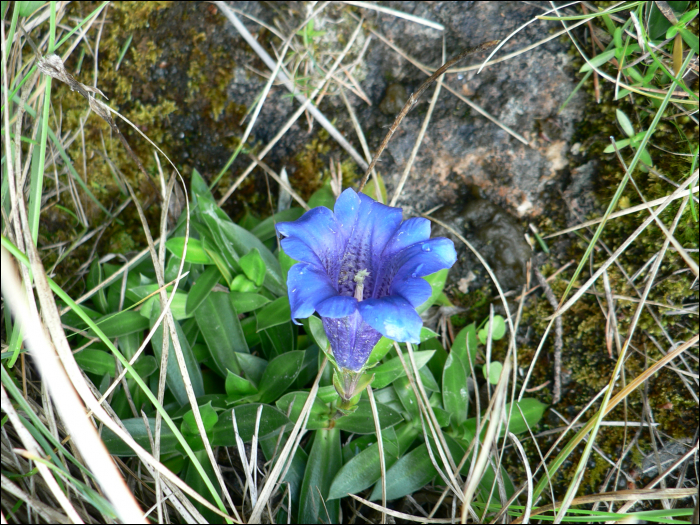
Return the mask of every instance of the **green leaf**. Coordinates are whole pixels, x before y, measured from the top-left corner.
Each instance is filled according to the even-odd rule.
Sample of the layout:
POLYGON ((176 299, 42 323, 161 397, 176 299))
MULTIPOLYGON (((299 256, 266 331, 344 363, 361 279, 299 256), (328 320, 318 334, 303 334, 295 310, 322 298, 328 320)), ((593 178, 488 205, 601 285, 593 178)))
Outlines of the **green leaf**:
POLYGON ((225 385, 226 392, 229 398, 237 398, 243 396, 247 396, 255 394, 258 392, 257 388, 248 380, 234 373, 229 370, 227 374, 225 385))
POLYGON ((237 313, 234 309, 227 294, 222 292, 211 292, 195 311, 195 318, 212 357, 215 370, 225 378, 229 369, 238 374, 240 370, 236 354, 249 352, 237 313))
MULTIPOLYGON (((493 341, 500 340, 505 335, 506 331, 506 327, 505 322, 502 316, 498 315, 494 315, 493 319, 492 338, 493 341)), ((479 331, 478 336, 482 344, 485 344, 488 336, 488 329, 489 327, 487 322, 487 325, 479 331)))
POLYGON ((294 345, 296 338, 295 331, 291 322, 287 322, 261 331, 260 333, 262 352, 267 359, 271 360, 278 356, 294 349, 294 345))
POLYGON ((76 363, 85 371, 100 376, 107 374, 111 377, 115 377, 115 365, 114 356, 105 351, 101 350, 87 348, 75 354, 76 363))
MULTIPOLYGON (((176 293, 174 298, 170 304, 170 309, 174 318, 179 321, 187 319, 192 316, 186 312, 187 294, 179 290, 176 293)), ((160 305, 160 295, 158 294, 151 297, 145 301, 138 312, 142 316, 148 318, 150 317, 154 304, 160 305)), ((157 285, 147 285, 143 287, 138 288, 153 288, 158 289, 157 285)), ((168 288, 172 291, 172 286, 168 288)), ((157 309, 161 309, 159 305, 157 309)))
POLYGON ((696 35, 686 28, 680 28, 679 31, 681 34, 683 40, 696 54, 700 54, 700 43, 697 35, 696 35))
MULTIPOLYGON (((649 37, 653 40, 657 40, 663 36, 672 24, 657 7, 654 2, 649 3, 650 10, 648 27, 649 29, 649 37)), ((687 1, 671 1, 667 2, 674 12, 677 18, 687 9, 689 2, 687 1)))
POLYGON ((202 240, 202 245, 205 252, 210 258, 228 285, 231 286, 232 280, 231 267, 227 259, 222 256, 215 248, 211 247, 208 241, 202 240))
MULTIPOLYGON (((379 452, 376 436, 367 436, 373 443, 347 462, 334 477, 329 492, 329 500, 344 497, 349 494, 358 494, 371 486, 379 480, 381 476, 379 452)), ((385 432, 382 432, 382 438, 385 466, 387 470, 399 459, 399 447, 397 435, 392 427, 385 432)), ((346 446, 352 447, 354 442, 346 446)))
POLYGON ((256 328, 256 320, 254 316, 249 316, 241 320, 241 326, 243 330, 246 342, 249 348, 253 348, 261 343, 261 336, 257 333, 256 328))
POLYGON ((419 351, 435 350, 435 353, 427 365, 435 378, 437 379, 439 388, 442 389, 442 379, 444 366, 448 356, 448 354, 445 350, 440 342, 436 337, 421 344, 418 348, 419 351))
MULTIPOLYGON (((288 393, 276 401, 277 408, 284 413, 289 413, 289 417, 291 421, 296 422, 308 398, 309 392, 301 392, 297 391, 288 393), (289 410, 290 404, 292 407, 290 412, 289 410)), ((331 413, 327 404, 317 396, 312 405, 306 426, 307 430, 316 430, 330 427, 331 422, 330 419, 331 413)))
MULTIPOLYGON (((379 201, 377 194, 376 186, 372 175, 365 186, 362 192, 363 193, 376 201, 379 201)), ((387 203, 388 201, 387 196, 387 192, 385 184, 383 178, 380 173, 375 172, 377 176, 377 180, 379 188, 379 192, 382 198, 380 202, 387 203)))
POLYGON ((410 420, 421 418, 420 417, 419 412, 420 412, 414 392, 407 377, 403 377, 394 381, 391 386, 394 390, 402 406, 403 410, 410 420))
POLYGON ((23 17, 27 17, 34 13, 38 9, 46 3, 42 1, 20 1, 18 6, 19 10, 19 15, 23 17))
POLYGON ((235 276, 231 282, 230 287, 231 291, 242 293, 255 292, 258 288, 255 283, 247 278, 244 274, 240 274, 235 276))
MULTIPOLYGON (((105 427, 102 432, 101 438, 110 454, 123 457, 135 457, 137 454, 120 438, 110 430, 105 427)), ((138 418, 122 419, 122 423, 127 431, 138 444, 147 450, 152 450, 143 418, 138 418)), ((166 455, 178 451, 180 448, 177 438, 171 429, 166 425, 162 425, 161 430, 161 454, 166 455)), ((155 418, 148 418, 150 430, 152 435, 155 433, 155 418)))
POLYGON ((275 225, 280 222, 287 222, 294 221, 301 217, 304 212, 303 208, 297 207, 293 207, 277 213, 261 222, 250 231, 263 242, 276 237, 275 225))
MULTIPOLYGON (((394 341, 383 336, 374 347, 366 365, 371 366, 375 363, 379 362, 393 347, 394 341)), ((421 328, 420 337, 421 342, 437 337, 439 335, 425 326, 421 328)))
POLYGON ((416 308, 417 313, 421 314, 434 304, 443 291, 446 281, 448 275, 449 269, 444 269, 424 277, 423 277, 430 285, 432 290, 431 295, 424 303, 416 308))
MULTIPOLYGON (((178 256, 172 255, 169 258, 164 275, 164 279, 165 283, 173 281, 177 278, 179 272, 179 268, 181 260, 178 256)), ((187 262, 184 263, 182 272, 183 274, 191 270, 191 264, 187 262)), ((180 282, 180 287, 185 283, 187 278, 180 282)))
POLYGON ((239 353, 237 356, 240 367, 244 373, 246 378, 252 381, 255 385, 259 385, 262 379, 264 372, 268 365, 266 360, 254 355, 239 353))
MULTIPOLYGON (((102 267, 96 259, 91 265, 86 281, 86 283, 89 289, 93 289, 99 285, 103 279, 102 267)), ((92 300, 97 310, 99 310, 102 314, 106 314, 109 310, 104 288, 101 288, 97 293, 93 295, 92 300)))
POLYGON ((589 59, 587 63, 580 68, 579 72, 583 73, 584 72, 589 71, 594 68, 598 68, 609 61, 614 58, 616 53, 616 49, 614 48, 603 52, 595 57, 589 59))
MULTIPOLYGON (((190 459, 187 459, 183 471, 180 475, 187 485, 193 489, 211 503, 215 505, 212 495, 209 491, 201 475, 194 466, 190 459)), ((210 481, 217 479, 205 450, 200 449, 194 453, 210 481)), ((198 502, 192 500, 192 503, 208 523, 217 523, 222 520, 212 511, 198 502)), ((216 489, 220 494, 220 489, 217 485, 216 489)))
POLYGON ((147 378, 158 370, 158 364, 156 361, 154 356, 150 355, 146 355, 142 354, 133 364, 135 371, 143 380, 147 378))
POLYGON ((503 367, 501 362, 494 361, 489 364, 487 373, 487 367, 485 364, 483 367, 483 374, 485 379, 490 383, 494 385, 497 384, 503 367))
POLYGON ((255 293, 239 292, 230 292, 229 298, 236 311, 239 315, 256 310, 270 302, 270 301, 267 297, 255 293))
POLYGON ((313 193, 308 202, 309 207, 312 208, 323 206, 333 211, 336 199, 330 186, 330 179, 327 179, 320 188, 313 193))
POLYGON ((288 387, 293 383, 300 371, 304 357, 304 351, 292 351, 283 354, 277 357, 270 362, 265 370, 258 386, 259 394, 259 401, 266 403, 272 402, 285 392, 288 387))
MULTIPOLYGON (((137 312, 131 311, 123 311, 116 314, 111 314, 104 317, 96 323, 106 336, 111 339, 138 332, 141 332, 149 328, 149 321, 137 312)), ((94 334, 90 330, 89 333, 94 334)))
POLYGON ((137 332, 124 336, 120 337, 118 342, 118 346, 123 355, 129 360, 135 355, 142 342, 143 338, 141 333, 137 332))
MULTIPOLYGON (((361 399, 357 405, 357 409, 352 413, 341 417, 335 421, 335 428, 358 434, 370 434, 375 432, 375 425, 371 410, 369 400, 361 399)), ((377 403, 377 410, 381 429, 392 427, 404 420, 401 414, 381 404, 377 403)))
POLYGON ((286 285, 281 276, 281 269, 276 258, 270 251, 255 235, 232 222, 220 208, 213 202, 204 199, 200 200, 201 215, 207 226, 214 236, 220 252, 225 253, 232 257, 237 265, 241 257, 252 249, 257 248, 264 262, 266 269, 264 287, 277 296, 286 294, 286 285))
MULTIPOLYGON (((199 406, 200 414, 204 428, 207 433, 214 427, 218 420, 218 416, 210 401, 203 405, 199 406)), ((183 416, 183 420, 181 426, 181 432, 185 435, 199 435, 193 411, 191 409, 183 416)))
POLYGON ((232 413, 235 412, 239 434, 243 442, 251 442, 255 429, 258 407, 263 406, 258 431, 258 439, 262 440, 268 437, 279 434, 291 421, 281 412, 272 406, 254 403, 236 407, 220 413, 218 421, 213 428, 212 446, 235 446, 236 442, 233 430, 232 413))
POLYGON ((285 294, 272 302, 256 313, 257 325, 257 331, 259 332, 264 329, 279 325, 290 321, 291 317, 291 311, 287 295, 285 294))
MULTIPOLYGON (((515 434, 526 432, 528 427, 532 429, 538 424, 548 406, 533 398, 524 398, 516 403, 513 409, 509 427, 509 431, 515 434)), ((511 404, 509 402, 506 406, 506 413, 509 413, 511 404)))
MULTIPOLYGON (((431 461, 425 442, 399 459, 387 472, 386 479, 386 496, 387 500, 396 499, 419 490, 432 480, 437 473, 431 461)), ((374 489, 369 499, 374 500, 381 498, 381 488, 378 484, 374 489)))
POLYGON ((340 502, 336 500, 328 501, 328 495, 331 483, 335 474, 342 467, 342 460, 340 442, 340 431, 336 428, 327 430, 320 430, 315 433, 314 442, 308 459, 300 493, 299 513, 298 522, 310 524, 321 523, 340 523, 340 502))
POLYGON ((646 130, 639 133, 628 139, 624 139, 619 141, 615 141, 615 147, 611 144, 607 146, 603 151, 605 153, 613 153, 616 146, 618 151, 631 144, 635 144, 641 141, 646 133, 646 130))
POLYGON ((616 109, 616 114, 618 122, 625 133, 628 137, 632 137, 635 134, 633 125, 625 113, 619 109, 616 109))
POLYGON ((214 201, 214 198, 208 187, 207 183, 204 180, 198 171, 194 168, 191 176, 190 185, 191 193, 192 191, 193 201, 197 197, 203 197, 210 200, 214 201))
POLYGON ((442 391, 443 407, 451 416, 456 425, 459 425, 467 419, 467 413, 469 402, 469 397, 467 379, 468 376, 458 354, 453 351, 449 354, 443 370, 442 387, 442 391))
POLYGON ((207 267, 205 271, 198 277, 196 281, 191 287, 187 297, 185 310, 188 315, 192 315, 200 304, 205 300, 213 288, 219 281, 222 278, 217 266, 213 265, 207 267))
POLYGON ((326 351, 326 352, 330 351, 330 344, 327 338, 321 319, 314 315, 313 315, 308 318, 308 327, 314 340, 321 350, 326 351))
MULTIPOLYGON (((204 395, 203 381, 200 367, 182 330, 178 321, 174 320, 175 327, 192 388, 196 397, 204 395)), ((166 384, 180 406, 187 405, 189 402, 172 341, 169 337, 169 348, 167 362, 167 369, 166 384)), ((157 362, 160 364, 163 344, 163 321, 153 332, 151 343, 157 362)), ((154 303, 150 320, 150 327, 153 329, 160 314, 160 304, 154 303)))
MULTIPOLYGON (((185 257, 186 262, 197 264, 203 264, 208 265, 214 263, 204 249, 201 241, 191 237, 188 239, 187 250, 185 257)), ((166 243, 166 247, 171 253, 177 257, 181 257, 183 253, 185 237, 176 237, 169 239, 166 243)))
POLYGON ((287 282, 288 274, 289 271, 292 266, 297 263, 297 261, 288 256, 280 247, 278 254, 278 257, 281 269, 281 274, 284 282, 287 282))
MULTIPOLYGON (((400 377, 405 376, 405 370, 401 362, 401 359, 397 356, 387 362, 372 369, 372 371, 375 375, 375 379, 372 388, 379 389, 387 386, 400 377)), ((432 358, 434 351, 424 351, 414 352, 416 366, 419 370, 432 358)), ((404 360, 407 361, 407 366, 411 366, 408 362, 409 356, 404 354, 404 360)))
POLYGON ((251 232, 261 222, 259 218, 256 216, 246 207, 246 211, 242 219, 238 223, 238 225, 251 232))
POLYGON ((239 264, 248 279, 255 283, 256 286, 262 286, 265 277, 266 269, 265 264, 257 248, 253 248, 244 256, 239 259, 239 264))

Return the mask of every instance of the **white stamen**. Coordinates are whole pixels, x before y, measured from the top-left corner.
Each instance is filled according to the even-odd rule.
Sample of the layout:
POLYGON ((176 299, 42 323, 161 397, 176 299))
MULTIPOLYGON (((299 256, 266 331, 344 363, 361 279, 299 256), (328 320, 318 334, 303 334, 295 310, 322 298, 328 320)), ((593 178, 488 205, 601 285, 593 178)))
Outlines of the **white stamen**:
POLYGON ((357 285, 355 289, 354 297, 359 301, 363 300, 364 285, 364 281, 370 274, 369 270, 363 269, 358 271, 353 280, 357 285))

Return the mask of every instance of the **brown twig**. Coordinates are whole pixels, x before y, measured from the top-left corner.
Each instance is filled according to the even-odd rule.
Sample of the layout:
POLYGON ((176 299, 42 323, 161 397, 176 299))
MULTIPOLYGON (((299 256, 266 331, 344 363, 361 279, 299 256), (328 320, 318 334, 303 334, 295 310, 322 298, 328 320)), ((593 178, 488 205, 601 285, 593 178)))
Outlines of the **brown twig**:
POLYGON ((411 94, 401 111, 397 116, 394 122, 380 145, 364 175, 359 191, 362 191, 379 157, 388 144, 403 119, 407 114, 416 104, 423 92, 439 77, 449 68, 471 54, 485 50, 498 44, 497 40, 484 43, 472 48, 468 48, 458 55, 445 63, 437 70, 420 86, 416 92, 411 94))
MULTIPOLYGON (((555 319, 555 337, 554 360, 554 379, 552 404, 556 404, 561 399, 561 355, 563 347, 563 329, 561 315, 555 319)), ((550 286, 546 279, 541 273, 538 268, 534 268, 534 272, 537 279, 544 292, 544 294, 551 306, 556 310, 558 306, 558 302, 550 286)))

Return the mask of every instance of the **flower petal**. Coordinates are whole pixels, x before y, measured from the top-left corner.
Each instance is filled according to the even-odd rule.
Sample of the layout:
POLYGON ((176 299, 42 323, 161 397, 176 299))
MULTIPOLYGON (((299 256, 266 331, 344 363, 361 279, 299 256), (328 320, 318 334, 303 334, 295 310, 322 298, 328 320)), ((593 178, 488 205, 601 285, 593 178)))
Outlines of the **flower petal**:
POLYGON ((426 276, 445 268, 450 268, 456 261, 456 254, 453 242, 445 238, 435 238, 415 243, 383 260, 383 264, 375 282, 372 297, 381 298, 393 293, 391 288, 394 281, 404 281, 408 279, 426 276))
POLYGON ((321 302, 316 305, 316 310, 322 317, 333 318, 339 318, 348 316, 354 313, 357 309, 357 305, 358 301, 353 297, 351 297, 336 295, 321 302))
POLYGON ((348 188, 342 192, 336 201, 334 208, 334 212, 336 219, 341 231, 346 234, 346 238, 352 230, 357 218, 361 203, 360 199, 357 193, 350 188, 348 188))
POLYGON ((456 253, 453 242, 446 238, 434 238, 427 241, 417 243, 406 248, 394 256, 392 266, 397 269, 394 275, 394 279, 404 279, 410 277, 414 278, 429 275, 445 268, 450 268, 456 261, 456 253))
POLYGON ((423 323, 419 315, 407 300, 399 296, 389 296, 379 299, 370 299, 360 302, 358 307, 362 317, 367 324, 385 336, 399 342, 409 342, 417 344, 420 342, 420 331, 423 323))
POLYGON ((307 212, 295 222, 281 222, 276 225, 277 233, 285 237, 280 241, 285 253, 295 260, 317 265, 324 267, 331 279, 335 279, 339 265, 339 261, 343 253, 344 244, 342 238, 337 235, 339 229, 333 212, 324 207, 317 207, 307 212))
POLYGON ((364 321, 359 312, 355 311, 352 315, 340 318, 322 318, 324 328, 330 342, 334 358, 339 367, 359 372, 366 363, 373 348, 381 337, 380 333, 371 327, 364 321))
POLYGON ((389 207, 379 203, 363 194, 355 195, 359 201, 359 206, 348 188, 339 199, 341 206, 336 205, 338 223, 342 225, 341 231, 346 240, 342 262, 340 268, 339 291, 342 295, 353 296, 356 284, 353 279, 359 270, 365 269, 370 272, 364 283, 365 289, 364 298, 370 297, 374 286, 374 281, 381 266, 381 256, 386 244, 401 223, 402 217, 401 209, 389 207))
POLYGON ((389 240, 382 254, 383 257, 390 257, 396 253, 418 242, 428 240, 430 237, 431 225, 430 221, 424 218, 411 218, 402 223, 389 240))
POLYGON ((337 292, 326 273, 321 269, 313 265, 306 263, 297 263, 291 267, 288 274, 287 283, 292 319, 301 318, 306 318, 313 314, 318 304, 332 297, 337 296, 337 292))
POLYGON ((390 296, 400 296, 407 300, 415 309, 425 302, 432 295, 432 289, 430 285, 425 279, 419 277, 417 278, 394 279, 389 289, 390 296))

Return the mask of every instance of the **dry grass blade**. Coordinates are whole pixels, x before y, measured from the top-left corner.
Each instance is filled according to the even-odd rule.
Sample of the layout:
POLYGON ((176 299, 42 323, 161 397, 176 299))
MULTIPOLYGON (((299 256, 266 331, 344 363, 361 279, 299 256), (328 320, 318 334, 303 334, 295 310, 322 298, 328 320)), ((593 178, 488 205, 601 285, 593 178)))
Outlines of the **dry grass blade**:
MULTIPOLYGON (((679 345, 659 360, 622 388, 609 402, 603 410, 603 417, 607 415, 612 409, 624 400, 635 390, 662 368, 667 365, 674 359, 693 346, 697 344, 700 339, 700 335, 696 335, 687 341, 679 345)), ((597 418, 597 414, 572 438, 554 460, 554 464, 560 464, 591 430, 594 426, 597 418)), ((543 481, 540 481, 535 489, 536 497, 541 492, 543 481)), ((601 394, 605 393, 604 389, 601 394)))
POLYGON ((483 439, 482 447, 473 466, 471 474, 464 487, 464 499, 462 503, 462 509, 461 516, 462 524, 466 522, 467 513, 470 507, 471 502, 488 463, 488 459, 502 423, 501 415, 505 406, 507 385, 512 365, 510 359, 505 359, 494 395, 491 401, 489 426, 483 439))
POLYGON ((259 499, 252 512, 247 523, 259 523, 266 505, 269 501, 273 493, 284 470, 286 473, 285 464, 294 456, 295 450, 295 443, 298 447, 297 437, 305 426, 318 390, 319 384, 324 370, 327 364, 327 358, 325 358, 319 369, 319 371, 300 414, 274 467, 268 476, 266 481, 259 495, 259 499))
MULTIPOLYGON (((21 422, 5 391, 5 387, 1 385, 2 409, 6 414, 26 449, 36 457, 43 457, 38 444, 21 422)), ((56 499, 73 523, 82 523, 84 522, 75 509, 70 501, 61 490, 53 475, 47 466, 42 463, 38 462, 37 469, 49 488, 50 492, 56 499)), ((5 298, 13 307, 17 313, 14 315, 28 313, 28 308, 23 312, 21 308, 14 305, 15 302, 19 304, 21 300, 21 289, 18 285, 14 291, 3 277, 3 291, 9 286, 10 290, 4 293, 5 298), (17 293, 16 298, 9 298, 12 293, 17 293)), ((3 247, 2 252, 3 262, 12 268, 12 263, 3 247)), ((26 337, 26 345, 31 345, 34 341, 30 341, 30 337, 26 337)))
MULTIPOLYGON (((382 438, 381 425, 372 389, 369 384, 366 389, 370 403, 373 418, 375 425, 375 430, 377 438, 377 442, 380 466, 382 497, 382 507, 386 507, 386 469, 384 453, 384 448, 382 438)), ((386 524, 386 514, 382 512, 381 524, 386 524)))
MULTIPOLYGON (((656 224, 664 234, 666 238, 674 247, 688 265, 697 278, 700 274, 700 270, 697 263, 692 259, 681 245, 667 229, 661 220, 657 217, 655 217, 656 224)), ((621 156, 614 139, 610 138, 618 160, 623 168, 627 173, 628 167, 621 156)), ((630 173, 630 180, 644 203, 646 203, 646 200, 639 190, 639 188, 630 173)))
POLYGON ((522 523, 528 523, 531 514, 532 508, 533 479, 528 459, 520 442, 514 434, 509 432, 508 435, 510 439, 515 445, 522 459, 522 463, 526 471, 526 477, 527 499, 522 518, 522 523))
POLYGON ((429 444, 429 437, 425 427, 426 420, 441 460, 447 471, 446 475, 435 458, 432 451, 431 446, 427 446, 427 451, 435 469, 448 487, 461 499, 461 493, 457 479, 458 471, 444 438, 441 427, 437 422, 435 415, 425 393, 422 382, 419 385, 420 377, 413 356, 413 352, 410 343, 406 343, 409 350, 410 367, 406 364, 401 347, 395 341, 393 344, 418 404, 425 444, 429 444))
MULTIPOLYGON (((359 166, 365 168, 366 164, 363 158, 331 123, 311 102, 314 95, 308 99, 303 95, 298 93, 295 88, 293 83, 283 71, 280 71, 278 76, 285 86, 301 104, 308 104, 307 109, 315 119, 353 158, 359 166)), ((225 2, 218 1, 214 3, 221 11, 246 41, 272 71, 275 67, 275 62, 239 20, 225 2)), ((315 15, 311 15, 299 29, 300 30, 315 15)), ((325 4, 316 10, 319 11, 325 6, 325 4)))
MULTIPOLYGON (((630 207, 610 214, 607 219, 611 219, 620 217, 648 209, 663 204, 669 197, 662 197, 648 202, 630 207)), ((543 239, 551 238, 575 231, 598 224, 603 221, 603 218, 598 218, 587 221, 575 226, 550 234, 543 236, 543 239)), ((672 196, 674 200, 693 194, 697 194, 700 190, 700 187, 695 186, 691 189, 686 189, 678 193, 674 193, 672 196)))
MULTIPOLYGON (((308 110, 338 142, 342 146, 349 152, 363 169, 367 164, 352 147, 347 141, 318 110, 312 103, 314 99, 322 90, 330 80, 333 74, 348 52, 357 37, 362 26, 361 20, 348 43, 329 70, 321 83, 311 94, 308 99, 299 94, 295 95, 302 104, 285 123, 275 136, 257 155, 260 160, 264 157, 304 112, 308 110)), ((250 35, 245 28, 225 4, 222 4, 225 10, 223 11, 236 28, 254 49, 261 54, 262 60, 273 61, 269 56, 250 35), (250 42, 246 36, 250 37, 250 42)), ((219 207, 228 199, 258 163, 252 162, 228 189, 218 202, 219 207)), ((288 79, 281 70, 279 74, 281 79, 288 79)), ((292 85, 284 84, 293 93, 295 92, 292 85)))
MULTIPOLYGON (((124 180, 139 214, 160 288, 161 309, 164 314, 165 327, 169 330, 178 366, 193 413, 198 431, 202 437, 207 455, 223 493, 234 513, 236 520, 240 521, 225 484, 206 433, 175 327, 173 316, 169 308, 169 300, 165 291, 163 275, 164 261, 159 260, 143 210, 128 181, 124 180)), ((53 55, 40 60, 39 69, 44 73, 67 83, 87 99, 92 110, 110 125, 112 132, 119 137, 128 154, 148 181, 155 186, 140 160, 134 153, 111 116, 112 111, 130 125, 161 153, 163 152, 127 119, 106 105, 87 94, 93 90, 76 81, 66 70, 59 57, 53 55)), ((192 456, 195 467, 203 478, 205 483, 220 507, 217 513, 222 514, 223 503, 197 459, 192 456)), ((184 256, 189 236, 189 219, 187 219, 185 231, 185 241, 178 271, 178 280, 182 275, 185 261, 184 256)), ((180 178, 183 188, 187 188, 178 170, 166 155, 166 157, 180 178)), ((189 201, 185 199, 187 217, 189 218, 189 201)), ((170 301, 174 296, 178 285, 176 281, 170 301)), ((49 294, 48 283, 44 277, 44 283, 49 294)), ((163 212, 163 218, 166 217, 167 204, 163 212)), ((162 225, 163 236, 165 232, 165 221, 162 225)), ((62 336, 65 342, 65 335, 61 332, 57 336, 62 336)), ((165 257, 161 246, 161 259, 165 257)), ((35 256, 30 249, 30 259, 35 256)), ((224 515, 227 521, 232 519, 224 515)), ((52 303, 54 310, 56 303, 52 303)), ((167 194, 160 197, 166 198, 167 194)))
MULTIPOLYGON (((30 311, 17 276, 17 270, 7 250, 2 247, 2 286, 3 296, 10 305, 17 320, 25 327, 24 332, 27 346, 34 357, 34 361, 52 397, 61 400, 56 406, 64 423, 89 466, 120 519, 128 523, 145 523, 142 512, 87 416, 84 405, 80 401, 67 374, 44 331, 28 328, 43 326, 37 312, 30 311)), ((43 311, 51 310, 50 305, 53 300, 40 264, 34 253, 33 271, 43 311)), ((52 492, 72 520, 78 523, 82 521, 63 494, 46 467, 38 463, 37 467, 50 487, 55 486, 52 492)), ((21 435, 24 428, 18 420, 13 419, 11 405, 2 386, 3 408, 11 418, 17 432, 21 435)), ((67 346, 60 324, 48 322, 52 337, 57 329, 67 346)), ((38 446, 27 448, 34 455, 42 457, 38 446)), ((53 310, 57 314, 54 302, 53 310)), ((68 356, 72 357, 68 347, 68 356)))
MULTIPOLYGON (((372 159, 364 132, 363 132, 354 110, 341 86, 339 86, 339 92, 343 101, 347 108, 350 118, 359 140, 368 163, 369 164, 372 159)), ((371 172, 374 184, 375 194, 377 201, 383 203, 383 197, 376 171, 373 168, 371 172)))
POLYGON ((451 518, 427 518, 423 516, 415 516, 397 511, 371 502, 353 494, 349 494, 349 496, 370 508, 386 514, 395 518, 403 519, 408 521, 432 524, 438 524, 455 523, 451 518))
MULTIPOLYGON (((56 523, 67 524, 72 522, 66 515, 62 514, 55 509, 28 494, 2 474, 1 479, 1 485, 3 492, 10 494, 19 500, 24 502, 40 515, 44 520, 50 523, 56 523)), ((3 523, 7 523, 3 517, 3 523)))
MULTIPOLYGON (((562 504, 556 515, 554 522, 559 523, 566 516, 570 503, 573 499, 583 478, 588 458, 594 448, 598 430, 605 414, 607 405, 611 396, 618 377, 621 372, 627 351, 634 335, 635 331, 649 293, 654 283, 656 275, 670 243, 670 238, 675 231, 688 199, 686 196, 677 213, 671 229, 671 233, 666 238, 659 254, 654 263, 639 303, 637 307, 627 330, 627 336, 618 355, 617 361, 609 382, 608 388, 602 402, 601 407, 594 421, 590 436, 579 461, 573 478, 568 488, 562 504)), ((652 219, 656 216, 652 212, 652 219)))
POLYGON ((571 297, 568 301, 557 310, 549 319, 553 319, 561 315, 577 302, 578 300, 586 291, 620 255, 655 219, 686 187, 694 183, 698 178, 699 170, 696 170, 674 193, 665 198, 658 208, 651 213, 643 222, 599 268, 571 297))
POLYGON ((257 165, 264 169, 266 173, 272 177, 285 191, 299 203, 302 208, 307 211, 310 209, 307 203, 299 196, 297 192, 292 189, 287 182, 286 182, 264 162, 252 153, 248 153, 248 156, 252 158, 257 165))
MULTIPOLYGON (((554 380, 552 404, 557 404, 561 397, 561 354, 563 347, 563 325, 560 317, 555 318, 555 337, 554 360, 554 380)), ((541 273, 536 267, 534 272, 537 279, 544 292, 546 298, 554 310, 558 307, 558 302, 552 290, 547 281, 541 273)))
POLYGON ((432 21, 407 13, 368 2, 358 1, 351 1, 343 0, 343 3, 388 14, 411 21, 412 22, 427 26, 437 30, 444 31, 444 26, 436 22, 432 21))
MULTIPOLYGON (((19 273, 6 249, 2 247, 2 289, 4 298, 11 306, 19 325, 23 326, 28 347, 53 399, 62 399, 55 404, 63 421, 74 438, 77 446, 118 515, 124 522, 145 523, 142 512, 91 423, 79 398, 67 373, 68 369, 60 364, 65 360, 75 362, 65 337, 54 299, 39 255, 31 235, 23 193, 17 192, 17 213, 13 222, 21 231, 17 239, 24 237, 24 245, 30 260, 37 293, 42 309, 42 314, 53 342, 49 341, 44 330, 35 328, 43 326, 33 299, 34 295, 30 288, 25 296, 18 278, 19 273), (31 303, 27 298, 31 296, 31 303)), ((2 30, 3 100, 5 107, 9 109, 4 24, 2 30)), ((13 179, 9 151, 9 133, 5 133, 8 181, 13 179)), ((4 128, 9 131, 8 111, 4 111, 4 128)), ((69 504, 64 509, 73 520, 75 512, 69 504)), ((56 487, 60 495, 54 494, 63 507, 62 492, 56 487)), ((32 282, 25 275, 25 286, 32 282)), ((41 472, 45 467, 38 466, 41 472)))
MULTIPOLYGON (((571 501, 571 505, 582 505, 602 502, 623 501, 633 503, 648 500, 675 499, 682 499, 692 497, 697 494, 697 488, 679 488, 675 489, 659 489, 649 490, 645 489, 625 490, 578 497, 571 501)), ((533 509, 531 516, 539 515, 560 508, 562 503, 558 502, 533 509)), ((512 522, 514 524, 524 523, 521 516, 512 522)), ((622 509, 618 512, 622 513, 622 509)))

